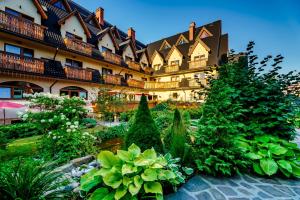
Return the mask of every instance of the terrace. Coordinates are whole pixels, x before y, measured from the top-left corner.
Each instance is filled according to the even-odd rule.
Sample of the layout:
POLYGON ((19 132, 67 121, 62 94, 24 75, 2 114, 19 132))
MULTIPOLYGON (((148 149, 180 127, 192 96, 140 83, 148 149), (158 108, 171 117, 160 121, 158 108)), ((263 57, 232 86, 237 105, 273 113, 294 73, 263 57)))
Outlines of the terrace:
POLYGON ((175 72, 179 71, 179 65, 175 64, 177 65, 170 65, 165 67, 165 73, 175 72))
POLYGON ((153 81, 151 82, 145 82, 145 89, 164 89, 179 88, 179 83, 178 81, 162 82, 157 82, 153 81))
POLYGON ((189 64, 189 69, 207 69, 207 61, 209 60, 205 59, 201 59, 201 60, 194 61, 190 61, 189 64))
POLYGON ((140 71, 141 68, 139 63, 134 61, 128 61, 126 62, 129 68, 132 69, 139 71, 140 71))

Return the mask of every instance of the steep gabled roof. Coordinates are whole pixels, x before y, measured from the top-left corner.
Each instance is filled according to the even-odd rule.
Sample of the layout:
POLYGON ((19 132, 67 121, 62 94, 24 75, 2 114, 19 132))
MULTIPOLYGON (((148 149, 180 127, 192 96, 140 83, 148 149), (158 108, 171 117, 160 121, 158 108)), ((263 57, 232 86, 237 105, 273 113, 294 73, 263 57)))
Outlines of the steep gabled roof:
POLYGON ((90 15, 86 17, 84 21, 88 23, 91 21, 93 21, 97 28, 101 29, 101 27, 96 17, 95 13, 91 13, 90 15))
POLYGON ((159 51, 155 50, 151 57, 151 60, 150 58, 151 63, 152 63, 156 55, 159 55, 162 59, 164 62, 164 58, 159 51))
POLYGON ((147 49, 146 48, 136 51, 138 59, 139 63, 140 62, 142 57, 144 56, 142 55, 145 55, 148 62, 149 64, 150 62, 149 61, 149 57, 147 51, 147 49))
POLYGON ((67 12, 72 12, 72 9, 69 4, 68 0, 51 0, 48 2, 52 5, 59 1, 61 1, 66 9, 67 12))
POLYGON ((187 43, 190 41, 182 34, 181 34, 177 40, 175 44, 177 46, 181 40, 184 40, 186 44, 187 43))
POLYGON ((189 54, 187 55, 191 55, 199 43, 209 52, 211 51, 209 47, 199 38, 197 38, 196 42, 192 45, 189 51, 189 54))
POLYGON ((167 40, 164 40, 159 49, 159 50, 163 50, 167 48, 165 48, 166 44, 170 49, 171 47, 171 46, 167 40))
POLYGON ((202 27, 199 33, 196 38, 198 38, 202 39, 202 35, 205 34, 209 37, 213 36, 213 34, 208 30, 204 27, 202 27))
POLYGON ((107 27, 107 28, 101 31, 97 34, 98 38, 98 40, 100 40, 107 34, 109 35, 111 39, 114 44, 116 49, 117 49, 118 51, 119 47, 118 43, 117 43, 115 38, 111 31, 111 28, 107 27))
POLYGON ((61 24, 65 23, 66 20, 73 16, 76 16, 77 17, 85 32, 88 38, 91 38, 91 34, 88 28, 82 18, 80 14, 77 10, 74 10, 74 11, 70 13, 64 17, 59 20, 58 23, 59 25, 63 25, 61 24))
POLYGON ((165 58, 165 60, 169 60, 170 57, 175 50, 177 50, 183 57, 183 55, 177 47, 177 46, 174 45, 168 53, 165 58))
POLYGON ((48 17, 41 4, 39 0, 33 0, 34 5, 37 7, 38 11, 40 14, 43 20, 44 18, 44 20, 48 19, 48 17))
POLYGON ((137 56, 134 45, 131 39, 129 37, 127 40, 119 44, 120 48, 121 51, 122 49, 122 54, 123 54, 125 49, 129 46, 131 47, 129 48, 131 48, 135 58, 137 58, 137 56))

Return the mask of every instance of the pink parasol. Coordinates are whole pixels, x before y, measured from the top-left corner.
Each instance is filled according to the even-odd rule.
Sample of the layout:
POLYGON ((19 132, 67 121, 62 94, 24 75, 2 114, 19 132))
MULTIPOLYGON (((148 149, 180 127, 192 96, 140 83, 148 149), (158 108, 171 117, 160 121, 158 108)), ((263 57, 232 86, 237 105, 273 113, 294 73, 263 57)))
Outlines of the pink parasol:
POLYGON ((4 121, 4 126, 5 124, 5 109, 15 109, 24 107, 24 105, 16 103, 10 102, 2 102, 1 100, 0 105, 0 109, 3 109, 4 121))

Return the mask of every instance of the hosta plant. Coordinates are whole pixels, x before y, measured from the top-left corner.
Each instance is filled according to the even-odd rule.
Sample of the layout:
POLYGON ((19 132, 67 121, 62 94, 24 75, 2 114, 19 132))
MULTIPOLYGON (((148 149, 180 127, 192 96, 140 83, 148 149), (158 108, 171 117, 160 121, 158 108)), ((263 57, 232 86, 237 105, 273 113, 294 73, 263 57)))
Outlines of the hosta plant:
POLYGON ((300 150, 297 145, 297 144, 289 142, 280 138, 268 135, 263 135, 261 136, 257 136, 252 139, 245 139, 244 137, 240 137, 237 141, 238 146, 241 148, 246 157, 252 161, 253 169, 255 173, 265 176, 269 176, 276 175, 280 173, 287 177, 300 177, 300 150))
MULTIPOLYGON (((107 200, 120 199, 136 199, 150 198, 163 199, 163 188, 171 185, 175 186, 183 182, 185 177, 180 173, 179 168, 175 161, 169 155, 165 157, 161 155, 158 156, 154 149, 148 149, 143 152, 141 152, 140 148, 133 143, 127 150, 129 151, 119 150, 116 155, 109 151, 103 151, 96 157, 101 164, 101 169, 99 170, 95 169, 81 177, 81 193, 87 193, 90 200, 103 199, 107 200)), ((184 169, 189 173, 192 171, 188 169, 184 169)))

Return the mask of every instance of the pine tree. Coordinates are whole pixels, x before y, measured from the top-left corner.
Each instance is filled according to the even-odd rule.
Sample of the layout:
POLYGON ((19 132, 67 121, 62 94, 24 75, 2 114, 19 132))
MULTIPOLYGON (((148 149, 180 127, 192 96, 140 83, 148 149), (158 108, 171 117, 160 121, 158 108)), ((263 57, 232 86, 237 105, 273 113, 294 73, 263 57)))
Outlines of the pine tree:
POLYGON ((147 100, 145 95, 142 95, 141 99, 135 118, 133 125, 130 127, 125 137, 125 145, 127 149, 132 143, 133 143, 137 145, 143 150, 145 150, 154 147, 157 152, 162 152, 162 144, 159 131, 158 130, 152 117, 149 109, 148 106, 147 100))

